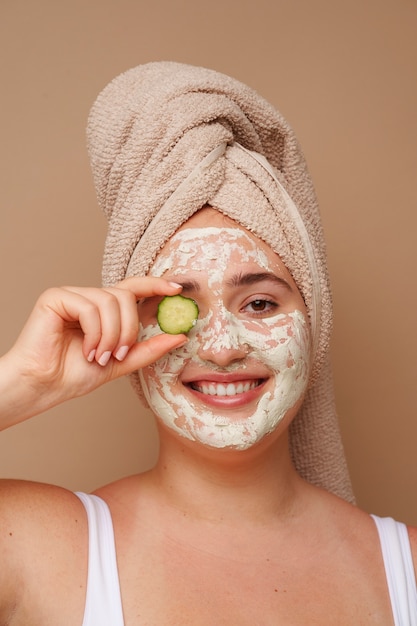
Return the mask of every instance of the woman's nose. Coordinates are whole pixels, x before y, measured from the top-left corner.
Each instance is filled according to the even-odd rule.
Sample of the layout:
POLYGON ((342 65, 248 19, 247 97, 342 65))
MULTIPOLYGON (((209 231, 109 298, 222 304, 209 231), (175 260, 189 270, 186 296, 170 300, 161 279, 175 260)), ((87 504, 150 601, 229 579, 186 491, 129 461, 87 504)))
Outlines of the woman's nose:
POLYGON ((221 367, 226 367, 232 363, 244 359, 247 355, 249 351, 248 346, 244 341, 240 334, 239 329, 231 314, 225 310, 218 312, 211 311, 207 317, 206 322, 198 332, 200 343, 198 355, 203 361, 208 361, 221 367))

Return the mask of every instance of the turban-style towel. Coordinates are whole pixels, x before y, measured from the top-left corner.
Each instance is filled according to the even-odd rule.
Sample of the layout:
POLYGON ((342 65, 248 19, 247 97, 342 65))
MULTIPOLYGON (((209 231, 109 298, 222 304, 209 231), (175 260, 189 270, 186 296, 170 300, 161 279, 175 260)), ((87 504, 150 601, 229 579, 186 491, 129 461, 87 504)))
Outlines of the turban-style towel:
MULTIPOLYGON (((292 275, 306 303, 312 331, 314 356, 310 386, 303 404, 290 429, 291 452, 296 468, 305 479, 350 501, 354 501, 338 425, 328 351, 332 312, 324 240, 316 198, 304 158, 292 129, 279 112, 250 88, 238 81, 212 70, 171 62, 154 62, 131 69, 117 77, 103 90, 92 107, 88 124, 88 146, 99 202, 109 222, 103 264, 103 285, 113 285, 127 276, 146 274, 162 246, 190 216, 206 205, 211 205, 233 219, 263 240, 278 254, 292 275)), ((133 383, 140 396, 138 375, 132 374, 133 383)))

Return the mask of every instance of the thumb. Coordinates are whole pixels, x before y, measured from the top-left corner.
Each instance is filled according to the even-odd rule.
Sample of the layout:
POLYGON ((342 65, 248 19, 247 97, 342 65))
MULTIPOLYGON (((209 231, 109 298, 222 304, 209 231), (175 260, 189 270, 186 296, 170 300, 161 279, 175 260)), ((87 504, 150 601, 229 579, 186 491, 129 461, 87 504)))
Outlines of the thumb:
POLYGON ((188 340, 184 334, 172 335, 161 333, 161 334, 134 344, 130 349, 125 358, 120 362, 113 358, 110 362, 112 369, 112 373, 111 378, 115 378, 129 374, 153 363, 172 350, 180 347, 186 344, 188 340))

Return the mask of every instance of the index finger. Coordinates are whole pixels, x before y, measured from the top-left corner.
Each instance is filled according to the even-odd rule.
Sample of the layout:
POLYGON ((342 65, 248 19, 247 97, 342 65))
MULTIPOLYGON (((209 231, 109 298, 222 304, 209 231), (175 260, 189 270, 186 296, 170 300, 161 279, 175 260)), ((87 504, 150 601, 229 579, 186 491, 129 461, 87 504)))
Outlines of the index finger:
POLYGON ((149 276, 136 276, 127 278, 120 282, 114 285, 114 288, 129 290, 139 299, 149 297, 155 295, 174 295, 179 293, 182 289, 182 285, 174 282, 165 280, 164 278, 149 276))

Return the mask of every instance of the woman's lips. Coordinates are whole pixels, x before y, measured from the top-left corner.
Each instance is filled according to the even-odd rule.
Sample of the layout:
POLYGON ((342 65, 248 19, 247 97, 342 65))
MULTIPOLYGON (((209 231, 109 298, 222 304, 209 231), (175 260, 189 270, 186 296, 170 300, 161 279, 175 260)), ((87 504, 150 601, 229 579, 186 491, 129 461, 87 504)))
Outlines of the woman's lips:
POLYGON ((247 392, 259 385, 263 380, 258 380, 236 381, 238 382, 219 383, 212 381, 200 381, 189 384, 193 389, 205 395, 218 396, 233 396, 247 392))
POLYGON ((219 382, 211 380, 205 380, 191 381, 186 385, 194 395, 198 397, 201 401, 214 406, 242 406, 250 402, 259 397, 261 389, 267 380, 263 378, 258 379, 251 379, 231 381, 219 382))

